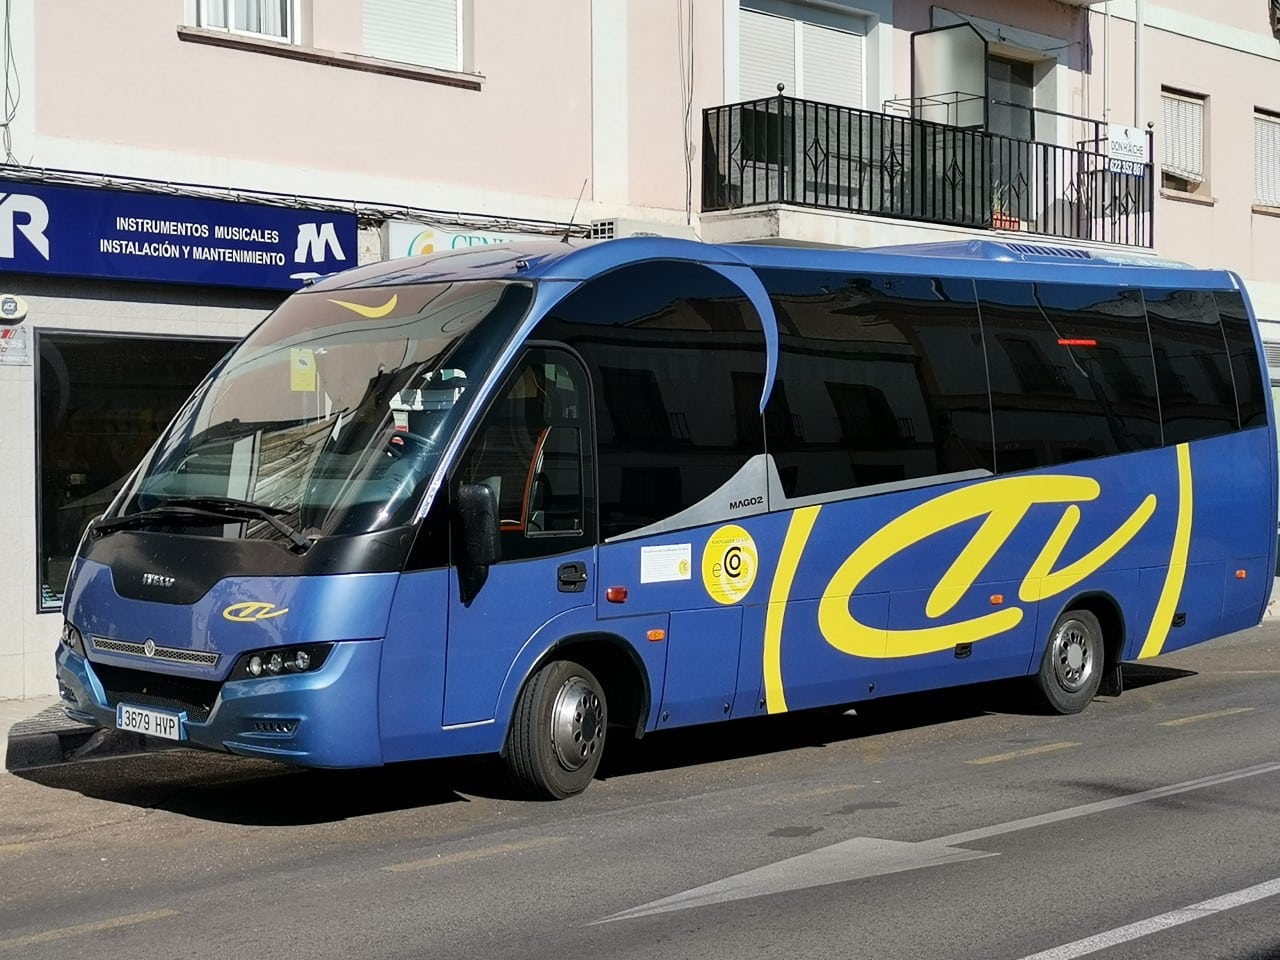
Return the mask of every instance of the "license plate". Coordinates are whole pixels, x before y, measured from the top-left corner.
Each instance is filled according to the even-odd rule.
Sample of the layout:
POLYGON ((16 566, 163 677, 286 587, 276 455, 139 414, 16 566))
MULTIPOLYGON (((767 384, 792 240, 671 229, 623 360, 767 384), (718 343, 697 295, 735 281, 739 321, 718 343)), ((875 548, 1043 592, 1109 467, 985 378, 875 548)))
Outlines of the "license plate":
POLYGON ((181 716, 171 712, 154 710, 125 704, 118 704, 116 724, 118 729, 136 732, 146 735, 171 740, 182 740, 182 731, 181 716))

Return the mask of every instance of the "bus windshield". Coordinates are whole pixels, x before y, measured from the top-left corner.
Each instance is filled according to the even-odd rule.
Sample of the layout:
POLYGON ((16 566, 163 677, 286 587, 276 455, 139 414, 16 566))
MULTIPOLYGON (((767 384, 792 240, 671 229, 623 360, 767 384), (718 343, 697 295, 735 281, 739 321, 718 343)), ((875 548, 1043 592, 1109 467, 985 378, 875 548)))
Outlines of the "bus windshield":
POLYGON ((409 522, 450 434, 472 396, 473 389, 532 300, 529 285, 495 281, 472 281, 312 291, 293 296, 246 338, 193 394, 135 474, 103 527, 177 526, 196 534, 290 541, 301 548, 317 537, 365 533, 409 522))

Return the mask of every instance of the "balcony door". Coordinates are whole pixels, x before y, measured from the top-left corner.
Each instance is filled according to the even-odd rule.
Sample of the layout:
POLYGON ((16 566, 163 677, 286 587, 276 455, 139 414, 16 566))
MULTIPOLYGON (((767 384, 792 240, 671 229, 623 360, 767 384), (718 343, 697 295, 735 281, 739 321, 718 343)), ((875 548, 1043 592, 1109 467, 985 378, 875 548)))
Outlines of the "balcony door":
POLYGON ((988 54, 987 64, 988 108, 987 131, 994 135, 991 146, 992 210, 994 225, 1000 226, 1002 217, 1025 221, 1032 219, 1031 156, 1030 142, 1033 138, 1034 77, 1035 64, 988 54))

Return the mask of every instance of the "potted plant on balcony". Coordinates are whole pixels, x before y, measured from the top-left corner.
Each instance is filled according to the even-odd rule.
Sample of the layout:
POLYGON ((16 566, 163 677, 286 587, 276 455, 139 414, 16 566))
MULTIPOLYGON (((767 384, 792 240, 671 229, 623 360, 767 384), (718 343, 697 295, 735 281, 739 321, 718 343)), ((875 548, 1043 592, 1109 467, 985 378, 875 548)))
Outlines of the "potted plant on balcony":
POLYGON ((998 185, 993 187, 992 194, 992 206, 991 229, 1021 230, 1021 220, 1014 214, 1009 212, 1012 198, 1009 187, 1005 185, 998 185))

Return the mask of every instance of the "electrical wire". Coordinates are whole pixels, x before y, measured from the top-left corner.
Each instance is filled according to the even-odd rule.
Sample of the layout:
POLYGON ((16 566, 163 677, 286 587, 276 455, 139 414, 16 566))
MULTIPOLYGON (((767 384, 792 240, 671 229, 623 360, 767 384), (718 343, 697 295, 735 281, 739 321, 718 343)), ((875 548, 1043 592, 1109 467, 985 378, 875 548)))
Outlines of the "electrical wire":
POLYGON ((686 223, 690 225, 692 218, 692 192, 693 188, 692 151, 692 114, 694 71, 693 32, 693 8, 691 0, 688 6, 688 19, 687 32, 685 25, 685 6, 683 0, 676 0, 682 112, 682 143, 685 165, 686 207, 686 223))
POLYGON ((3 119, 0 123, 0 140, 3 144, 6 163, 17 165, 18 161, 13 152, 12 133, 11 124, 16 118, 21 96, 21 79, 16 67, 13 45, 12 28, 12 0, 5 0, 3 55, 4 87, 3 119))

